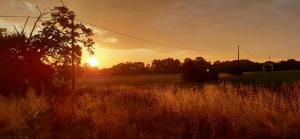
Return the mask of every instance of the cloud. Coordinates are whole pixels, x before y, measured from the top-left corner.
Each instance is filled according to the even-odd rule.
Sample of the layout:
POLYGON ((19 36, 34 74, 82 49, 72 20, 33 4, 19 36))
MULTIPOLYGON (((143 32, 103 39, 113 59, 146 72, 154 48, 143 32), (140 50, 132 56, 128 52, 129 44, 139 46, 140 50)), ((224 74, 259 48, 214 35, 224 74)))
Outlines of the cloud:
POLYGON ((29 2, 25 1, 23 1, 29 11, 33 13, 36 12, 37 8, 36 10, 36 7, 29 2))
POLYGON ((106 32, 108 31, 100 29, 93 27, 88 27, 91 28, 96 35, 101 36, 103 36, 108 33, 106 32))
POLYGON ((106 38, 103 40, 104 42, 113 44, 118 42, 120 41, 116 38, 110 37, 112 38, 106 38))
POLYGON ((1 0, 0 9, 1 14, 10 15, 32 15, 34 13, 38 12, 35 7, 35 6, 31 0, 1 0))
POLYGON ((6 29, 12 26, 12 23, 8 22, 4 20, 1 20, 0 18, 0 28, 6 28, 6 29))
POLYGON ((15 25, 17 29, 20 29, 21 28, 21 24, 17 22, 8 21, 6 20, 2 20, 0 17, 0 28, 4 28, 8 30, 9 31, 15 31, 14 28, 15 25))

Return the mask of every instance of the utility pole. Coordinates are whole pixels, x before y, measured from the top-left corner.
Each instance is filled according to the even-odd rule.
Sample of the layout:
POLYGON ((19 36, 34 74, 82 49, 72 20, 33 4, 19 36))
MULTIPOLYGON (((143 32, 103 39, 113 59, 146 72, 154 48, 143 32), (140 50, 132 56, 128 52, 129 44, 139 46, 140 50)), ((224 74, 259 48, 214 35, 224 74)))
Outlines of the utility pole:
POLYGON ((236 70, 235 68, 235 74, 238 75, 243 75, 243 71, 241 67, 240 58, 240 46, 238 43, 237 50, 237 57, 236 68, 235 66, 236 70))
POLYGON ((238 43, 238 62, 240 59, 240 45, 238 43))
POLYGON ((76 78, 75 75, 75 49, 74 51, 75 47, 75 35, 74 31, 75 33, 75 27, 74 22, 75 14, 73 18, 72 16, 71 27, 71 31, 72 35, 71 36, 72 40, 71 44, 72 58, 72 90, 74 93, 75 89, 76 78))

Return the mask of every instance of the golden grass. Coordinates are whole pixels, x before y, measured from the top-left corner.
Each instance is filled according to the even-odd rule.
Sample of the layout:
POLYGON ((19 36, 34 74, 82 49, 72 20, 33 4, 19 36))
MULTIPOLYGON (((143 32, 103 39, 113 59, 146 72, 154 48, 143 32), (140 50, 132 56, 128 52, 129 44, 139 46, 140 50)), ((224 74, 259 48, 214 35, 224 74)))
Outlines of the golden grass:
POLYGON ((0 137, 58 138, 158 138, 266 138, 300 138, 300 100, 298 99, 300 95, 300 84, 284 85, 275 89, 269 89, 264 87, 252 86, 234 86, 228 83, 222 83, 218 84, 207 84, 202 86, 192 85, 187 86, 171 85, 150 85, 141 87, 127 86, 117 86, 79 89, 75 95, 71 98, 51 98, 44 96, 36 96, 31 90, 25 98, 9 98, 0 97, 0 137))

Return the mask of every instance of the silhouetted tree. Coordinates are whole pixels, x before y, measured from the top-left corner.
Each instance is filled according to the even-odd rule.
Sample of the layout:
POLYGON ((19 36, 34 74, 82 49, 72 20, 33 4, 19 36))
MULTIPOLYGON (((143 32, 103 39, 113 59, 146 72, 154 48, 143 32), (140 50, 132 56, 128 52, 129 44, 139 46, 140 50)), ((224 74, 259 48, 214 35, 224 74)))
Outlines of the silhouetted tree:
POLYGON ((253 62, 249 60, 241 60, 239 61, 226 61, 222 62, 218 61, 214 62, 213 66, 215 67, 218 72, 224 72, 232 74, 241 74, 241 72, 246 72, 261 71, 262 69, 262 65, 261 63, 253 62))
POLYGON ((80 66, 81 59, 82 53, 82 48, 86 48, 89 53, 93 54, 94 47, 94 42, 92 38, 93 34, 92 29, 88 28, 79 22, 78 24, 74 23, 75 17, 75 13, 67 8, 68 7, 56 7, 52 10, 51 15, 51 19, 42 23, 43 28, 38 37, 37 36, 38 42, 36 45, 40 45, 41 47, 45 47, 47 51, 46 52, 43 58, 44 61, 57 67, 62 66, 71 66, 73 58, 75 62, 76 66, 80 66), (74 57, 71 55, 74 54, 74 57))
POLYGON ((35 89, 39 94, 43 89, 51 87, 51 75, 53 71, 50 66, 47 65, 42 62, 42 52, 38 51, 38 46, 34 45, 35 40, 33 38, 29 38, 23 33, 18 32, 16 33, 8 33, 0 35, 0 45, 1 43, 0 52, 0 62, 1 66, 0 73, 0 80, 1 84, 3 84, 0 88, 0 93, 3 95, 22 95, 29 87, 29 85, 35 89))
POLYGON ((129 62, 125 63, 121 63, 114 66, 110 69, 111 74, 114 75, 132 75, 147 74, 147 70, 144 63, 142 62, 138 62, 130 63, 132 62, 129 62))
POLYGON ((300 70, 300 61, 298 61, 294 59, 289 59, 286 61, 281 61, 277 63, 274 64, 274 70, 280 71, 283 70, 300 70))
MULTIPOLYGON (((54 69, 57 69, 56 72, 62 71, 59 77, 62 76, 67 78, 73 58, 78 67, 80 63, 82 54, 82 47, 86 48, 91 53, 93 53, 93 49, 92 30, 86 27, 82 24, 74 24, 75 13, 64 7, 55 7, 51 13, 51 17, 49 20, 42 23, 42 30, 35 34, 33 34, 36 25, 44 14, 41 14, 35 23, 33 28, 29 36, 25 35, 24 28, 22 32, 7 33, 1 30, 0 35, 0 62, 1 66, 0 73, 0 82, 6 86, 0 86, 0 93, 13 94, 23 94, 31 86, 39 92, 43 90, 49 90, 46 88, 52 88, 52 78, 54 74, 54 69)), ((26 25, 28 20, 27 20, 25 24, 26 25)))
POLYGON ((210 63, 206 61, 203 57, 198 57, 194 60, 190 59, 185 59, 183 65, 183 79, 189 81, 193 81, 200 82, 212 80, 218 79, 218 73, 210 63))
POLYGON ((151 69, 153 73, 165 74, 169 74, 180 73, 181 71, 181 64, 179 60, 178 59, 168 58, 167 59, 157 60, 153 60, 152 64, 151 69))

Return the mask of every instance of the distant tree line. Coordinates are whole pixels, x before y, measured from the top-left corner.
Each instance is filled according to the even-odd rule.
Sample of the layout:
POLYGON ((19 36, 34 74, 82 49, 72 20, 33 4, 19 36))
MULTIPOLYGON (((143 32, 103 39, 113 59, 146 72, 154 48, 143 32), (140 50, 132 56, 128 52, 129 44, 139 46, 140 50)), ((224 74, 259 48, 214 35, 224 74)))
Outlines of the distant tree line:
POLYGON ((300 70, 300 61, 298 61, 294 59, 289 59, 286 61, 282 61, 275 63, 274 64, 274 70, 280 71, 285 70, 300 70))
MULTIPOLYGON (((240 71, 243 72, 248 72, 263 71, 262 67, 264 63, 254 62, 246 59, 229 61, 215 61, 214 63, 208 62, 202 57, 198 57, 193 60, 187 57, 182 63, 180 60, 171 58, 161 59, 157 59, 153 60, 151 64, 146 64, 142 62, 133 62, 121 63, 114 66, 110 68, 99 70, 100 74, 111 75, 126 75, 159 74, 176 74, 185 72, 188 70, 195 70, 200 71, 197 66, 193 67, 191 63, 196 62, 202 69, 207 70, 207 69, 211 71, 218 72, 233 74, 240 71)), ((270 62, 274 64, 274 71, 291 70, 300 70, 300 61, 293 59, 289 59, 285 61, 275 62, 270 62)))
POLYGON ((130 62, 122 63, 112 66, 114 67, 99 70, 99 72, 103 75, 135 75, 154 74, 174 74, 181 73, 182 71, 182 63, 177 59, 169 58, 165 58, 167 59, 157 59, 153 60, 151 64, 146 64, 143 62, 130 62))

